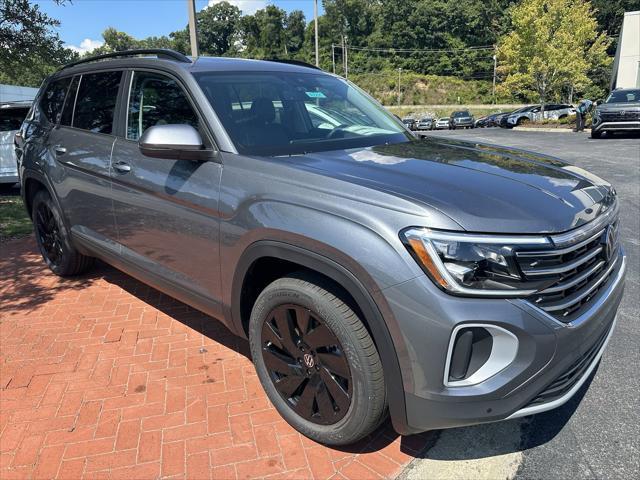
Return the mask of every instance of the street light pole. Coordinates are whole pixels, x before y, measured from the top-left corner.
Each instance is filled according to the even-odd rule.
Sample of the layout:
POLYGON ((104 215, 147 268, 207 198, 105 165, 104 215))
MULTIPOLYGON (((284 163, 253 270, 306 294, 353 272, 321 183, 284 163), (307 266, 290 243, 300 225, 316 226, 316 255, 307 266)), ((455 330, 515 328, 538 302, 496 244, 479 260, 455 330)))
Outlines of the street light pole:
POLYGON ((400 106, 401 102, 401 73, 402 69, 400 66, 398 69, 398 93, 397 98, 398 106, 400 106))
POLYGON ((318 20, 318 1, 314 0, 314 14, 315 36, 315 61, 316 67, 319 67, 319 43, 318 20))
POLYGON ((333 73, 334 75, 336 71, 335 58, 335 46, 332 42, 331 49, 332 47, 332 61, 333 73))
POLYGON ((195 0, 187 0, 188 11, 189 17, 189 28, 191 49, 191 53, 193 58, 197 58, 199 55, 198 41, 197 32, 196 13, 195 6, 195 0))
POLYGON ((493 57, 494 64, 493 77, 493 103, 496 104, 496 81, 497 61, 497 55, 494 54, 493 57))

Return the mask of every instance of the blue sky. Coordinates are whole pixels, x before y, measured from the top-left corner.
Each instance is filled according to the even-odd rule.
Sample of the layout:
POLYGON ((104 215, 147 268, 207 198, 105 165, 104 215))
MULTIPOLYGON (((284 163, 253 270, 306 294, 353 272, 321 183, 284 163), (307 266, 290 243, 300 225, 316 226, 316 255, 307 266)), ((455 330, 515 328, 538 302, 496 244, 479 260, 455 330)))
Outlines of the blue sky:
MULTIPOLYGON (((102 32, 109 26, 126 32, 137 38, 166 35, 185 26, 188 22, 186 0, 73 0, 73 3, 60 6, 49 0, 35 1, 44 12, 59 20, 61 24, 58 30, 61 38, 67 45, 80 51, 90 50, 100 45, 102 32)), ((245 14, 253 12, 269 3, 277 5, 287 11, 298 9, 303 11, 308 22, 313 18, 313 0, 231 0, 230 3, 236 4, 245 14)), ((197 9, 205 8, 207 4, 220 0, 197 0, 197 9)), ((322 13, 322 2, 319 0, 319 8, 322 13)))

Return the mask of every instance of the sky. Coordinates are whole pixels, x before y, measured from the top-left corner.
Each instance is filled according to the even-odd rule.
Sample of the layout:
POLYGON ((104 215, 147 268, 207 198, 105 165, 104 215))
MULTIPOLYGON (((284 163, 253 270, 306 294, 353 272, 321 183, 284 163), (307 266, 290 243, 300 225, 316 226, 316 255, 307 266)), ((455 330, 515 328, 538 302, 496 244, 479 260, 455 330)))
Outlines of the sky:
MULTIPOLYGON (((83 53, 101 45, 103 40, 101 34, 107 27, 113 27, 140 39, 145 37, 167 35, 171 32, 185 27, 188 23, 187 0, 74 0, 61 6, 50 0, 38 0, 33 3, 38 4, 41 10, 61 22, 58 33, 67 46, 83 53)), ((313 18, 313 0, 227 0, 238 6, 244 14, 251 14, 269 4, 273 4, 287 11, 302 10, 308 22, 313 18)), ((196 6, 199 10, 221 0, 196 0, 196 6)), ((319 8, 322 14, 322 2, 318 0, 319 8)))

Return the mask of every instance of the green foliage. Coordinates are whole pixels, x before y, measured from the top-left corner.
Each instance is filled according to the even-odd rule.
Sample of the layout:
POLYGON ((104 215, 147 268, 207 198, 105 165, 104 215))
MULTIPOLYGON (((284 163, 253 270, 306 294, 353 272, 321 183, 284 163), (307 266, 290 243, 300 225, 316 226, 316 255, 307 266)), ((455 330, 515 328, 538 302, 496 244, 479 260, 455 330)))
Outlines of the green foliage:
POLYGON ((26 235, 32 232, 32 224, 22 200, 19 195, 11 196, 3 196, 0 196, 0 243, 10 239, 26 235))
MULTIPOLYGON (((0 83, 28 86, 39 86, 45 76, 55 70, 60 63, 68 62, 76 57, 75 53, 65 48, 54 28, 59 26, 59 22, 40 11, 38 5, 34 5, 30 0, 1 0, 0 5, 0 83)), ((63 4, 66 0, 53 0, 59 4, 63 4)))
POLYGON ((497 90, 502 93, 514 92, 525 99, 535 99, 544 104, 552 99, 559 100, 562 94, 568 90, 576 94, 593 91, 594 84, 590 73, 598 69, 608 68, 611 62, 606 52, 610 41, 604 33, 598 33, 596 20, 590 3, 585 0, 526 0, 511 10, 512 31, 502 38, 498 52, 500 64, 499 71, 505 78, 497 90))

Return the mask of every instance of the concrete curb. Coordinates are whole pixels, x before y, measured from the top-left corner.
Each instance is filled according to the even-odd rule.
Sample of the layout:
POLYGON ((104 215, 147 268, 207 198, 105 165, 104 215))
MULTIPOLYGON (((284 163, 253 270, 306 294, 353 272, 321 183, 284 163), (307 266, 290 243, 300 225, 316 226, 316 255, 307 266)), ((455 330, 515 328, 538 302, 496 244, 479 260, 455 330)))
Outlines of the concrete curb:
MULTIPOLYGON (((513 127, 512 130, 517 131, 537 132, 560 133, 576 133, 570 128, 544 128, 522 127, 513 127)), ((584 131, 587 132, 587 130, 584 131)))

